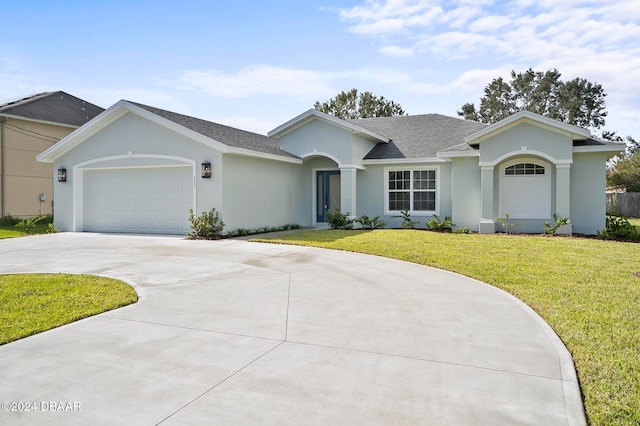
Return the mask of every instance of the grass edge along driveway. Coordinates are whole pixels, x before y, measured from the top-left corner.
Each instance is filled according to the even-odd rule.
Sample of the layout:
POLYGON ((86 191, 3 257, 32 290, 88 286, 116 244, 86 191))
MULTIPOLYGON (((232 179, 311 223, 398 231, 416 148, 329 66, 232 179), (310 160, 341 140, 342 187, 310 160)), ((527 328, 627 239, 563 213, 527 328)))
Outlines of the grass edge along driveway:
POLYGON ((88 317, 136 302, 138 298, 134 289, 124 282, 114 279, 89 275, 59 274, 9 274, 0 276, 0 345, 88 317))
POLYGON ((513 235, 443 234, 418 230, 394 230, 358 231, 326 230, 296 233, 268 239, 255 239, 251 241, 303 245, 373 254, 434 267, 466 275, 505 290, 527 303, 556 331, 567 347, 575 362, 589 422, 595 425, 640 425, 640 277, 640 244, 579 238, 513 235))

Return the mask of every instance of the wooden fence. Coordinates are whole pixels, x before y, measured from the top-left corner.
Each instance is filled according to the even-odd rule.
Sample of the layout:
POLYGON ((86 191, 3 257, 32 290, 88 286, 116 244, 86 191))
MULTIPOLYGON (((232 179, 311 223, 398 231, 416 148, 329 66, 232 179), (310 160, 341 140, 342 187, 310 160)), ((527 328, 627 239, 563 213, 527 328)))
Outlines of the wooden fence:
POLYGON ((617 214, 629 217, 640 217, 640 193, 606 193, 606 210, 608 214, 617 214))

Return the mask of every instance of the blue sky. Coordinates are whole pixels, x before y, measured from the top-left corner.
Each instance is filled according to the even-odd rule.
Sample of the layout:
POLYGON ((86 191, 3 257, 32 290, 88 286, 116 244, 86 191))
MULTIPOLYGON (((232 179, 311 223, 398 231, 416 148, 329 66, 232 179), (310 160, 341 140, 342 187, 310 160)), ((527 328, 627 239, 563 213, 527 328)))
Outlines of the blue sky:
POLYGON ((63 90, 104 107, 126 99, 257 132, 265 133, 312 107, 316 100, 323 101, 353 87, 397 101, 409 114, 438 113, 454 116, 464 102, 478 102, 485 86, 496 76, 508 77, 510 71, 559 69, 566 81, 578 77, 602 84, 607 94, 608 117, 605 129, 640 139, 640 2, 636 0, 449 0, 366 0, 176 1, 142 0, 48 1, 23 0, 3 3, 3 24, 0 29, 0 103, 43 91, 63 90))

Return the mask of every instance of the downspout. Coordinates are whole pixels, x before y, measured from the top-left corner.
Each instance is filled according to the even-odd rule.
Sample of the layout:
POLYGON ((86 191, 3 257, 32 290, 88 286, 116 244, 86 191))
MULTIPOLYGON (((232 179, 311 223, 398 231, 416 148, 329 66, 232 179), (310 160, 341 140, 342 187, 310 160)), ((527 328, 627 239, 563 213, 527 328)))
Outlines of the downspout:
POLYGON ((0 218, 3 219, 5 218, 5 190, 6 186, 5 181, 5 135, 4 131, 5 127, 4 124, 7 120, 7 117, 0 117, 0 177, 1 181, 0 186, 0 218))

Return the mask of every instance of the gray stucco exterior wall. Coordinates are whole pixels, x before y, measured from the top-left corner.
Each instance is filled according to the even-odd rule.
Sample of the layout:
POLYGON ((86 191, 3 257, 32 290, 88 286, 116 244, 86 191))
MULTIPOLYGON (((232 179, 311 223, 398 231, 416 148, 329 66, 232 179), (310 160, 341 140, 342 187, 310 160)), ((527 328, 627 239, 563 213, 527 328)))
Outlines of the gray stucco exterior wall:
POLYGON ((230 231, 239 228, 256 228, 262 226, 280 226, 293 223, 303 226, 310 226, 309 196, 310 178, 300 165, 270 160, 235 155, 225 154, 222 175, 223 220, 226 225, 225 230, 230 231))

